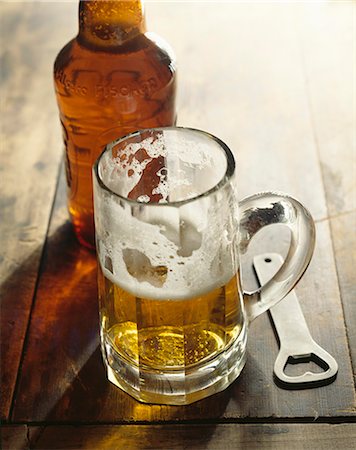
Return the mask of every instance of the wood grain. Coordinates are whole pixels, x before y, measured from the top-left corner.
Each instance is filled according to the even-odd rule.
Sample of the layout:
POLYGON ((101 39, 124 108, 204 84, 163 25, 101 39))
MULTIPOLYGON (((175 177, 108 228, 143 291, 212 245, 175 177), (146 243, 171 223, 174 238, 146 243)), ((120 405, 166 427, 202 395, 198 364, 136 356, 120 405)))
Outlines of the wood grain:
POLYGON ((313 125, 315 143, 318 150, 327 200, 328 212, 331 217, 356 209, 356 137, 355 132, 356 122, 355 85, 356 72, 355 39, 355 22, 356 6, 355 2, 327 2, 322 5, 309 5, 303 4, 296 8, 296 27, 300 43, 305 80, 306 91, 310 107, 311 121, 313 125))
POLYGON ((53 49, 60 30, 52 30, 51 25, 47 20, 46 8, 40 10, 33 4, 22 5, 1 2, 1 9, 1 99, 2 128, 1 151, 1 188, 2 192, 0 207, 1 222, 0 235, 1 259, 0 264, 1 288, 1 416, 4 420, 8 417, 37 278, 41 255, 56 187, 61 148, 57 114, 53 98, 53 89, 51 75, 51 61, 54 56, 53 49), (40 21, 43 25, 36 33, 32 31, 40 21), (51 32, 51 39, 44 45, 44 37, 51 32))
POLYGON ((318 243, 313 261, 297 291, 314 339, 338 359, 340 369, 337 380, 331 385, 310 390, 288 391, 278 388, 273 381, 273 365, 278 349, 277 343, 267 315, 259 318, 252 324, 248 349, 248 362, 240 378, 227 390, 210 398, 185 407, 173 407, 141 404, 106 381, 105 373, 98 346, 98 320, 95 263, 94 256, 76 246, 67 223, 64 202, 63 182, 58 192, 50 235, 45 252, 42 275, 39 283, 26 352, 23 364, 13 416, 14 421, 46 422, 57 421, 93 422, 168 421, 229 418, 282 418, 305 417, 315 420, 320 417, 339 416, 353 416, 355 404, 352 375, 332 252, 329 229, 325 221, 318 224, 318 243))
MULTIPOLYGON (((2 16, 2 85, 4 122, 3 169, 1 180, 4 194, 0 212, 6 219, 1 226, 2 274, 2 417, 18 425, 2 427, 2 448, 75 449, 209 448, 215 450, 230 448, 317 449, 354 448, 356 433, 355 424, 289 423, 294 421, 353 422, 356 416, 355 394, 350 355, 356 368, 355 303, 354 267, 355 263, 355 228, 353 126, 351 49, 353 41, 352 14, 355 4, 351 2, 287 4, 275 3, 147 3, 148 27, 166 37, 175 49, 179 63, 179 124, 205 129, 224 139, 237 156, 240 191, 240 198, 256 191, 270 189, 289 192, 305 203, 317 221, 317 247, 312 263, 296 290, 313 337, 338 360, 340 370, 336 381, 330 385, 308 390, 289 391, 278 388, 273 381, 272 370, 278 347, 267 313, 251 324, 247 364, 240 378, 226 391, 186 407, 174 407, 141 404, 106 381, 99 348, 95 257, 76 243, 67 219, 64 177, 60 180, 45 248, 42 254, 60 160, 61 141, 51 79, 52 63, 58 50, 76 31, 76 3, 25 4, 4 2, 0 5, 2 16), (15 384, 15 398, 9 415, 15 384)), ((259 237, 250 251, 276 250, 275 236, 283 241, 278 248, 285 252, 286 243, 279 230, 259 237)))
POLYGON ((355 331, 356 315, 355 302, 356 294, 354 270, 356 259, 355 221, 356 199, 356 138, 355 71, 355 36, 354 19, 356 8, 355 2, 344 2, 337 4, 330 2, 320 7, 314 6, 310 15, 305 14, 305 6, 301 5, 297 10, 297 30, 301 47, 307 95, 309 99, 311 119, 313 125, 315 142, 318 149, 327 201, 339 284, 343 304, 354 373, 356 373, 356 336, 355 331), (320 50, 327 47, 327 51, 320 50))
POLYGON ((308 207, 316 220, 327 217, 327 210, 317 149, 315 145, 303 70, 301 62, 300 45, 294 24, 295 8, 292 3, 270 2, 257 3, 241 2, 230 2, 219 6, 215 3, 200 4, 196 2, 187 2, 183 7, 180 3, 152 4, 148 10, 148 22, 153 29, 166 37, 177 53, 179 82, 178 111, 178 124, 204 129, 218 136, 228 144, 236 156, 240 199, 257 191, 276 190, 294 195, 308 207), (175 27, 171 26, 169 21, 159 20, 165 14, 167 18, 174 17, 175 27), (187 25, 187 16, 195 26, 187 25), (185 38, 180 38, 183 29, 185 38))
POLYGON ((147 426, 143 425, 109 426, 88 426, 79 428, 67 426, 47 427, 43 430, 37 439, 32 441, 31 449, 59 449, 63 450, 74 449, 98 449, 103 450, 127 448, 131 450, 158 449, 167 449, 174 450, 191 448, 195 450, 224 450, 228 448, 242 448, 248 450, 264 449, 283 450, 299 450, 303 449, 324 450, 333 450, 337 447, 346 450, 353 450, 356 437, 356 424, 342 424, 338 425, 322 424, 216 424, 199 425, 165 425, 147 426))
POLYGON ((2 426, 0 431, 1 435, 0 443, 2 450, 25 450, 29 449, 28 431, 28 427, 25 425, 10 425, 8 426, 2 426))
POLYGON ((343 302, 346 325, 354 376, 356 382, 356 331, 355 327, 356 321, 356 287, 355 278, 356 256, 356 236, 355 232, 356 226, 356 211, 336 217, 331 220, 331 226, 337 270, 341 294, 343 302))
MULTIPOLYGON (((26 356, 22 368, 17 398, 15 400, 15 421, 19 405, 26 403, 29 417, 51 417, 51 411, 66 393, 71 392, 76 383, 83 384, 80 374, 82 366, 89 367, 94 355, 98 356, 98 314, 96 280, 96 256, 80 246, 76 241, 67 217, 64 176, 62 171, 61 184, 56 196, 56 208, 52 219, 42 264, 43 270, 37 291, 36 300, 31 320, 26 356)), ((103 374, 100 368, 92 380, 91 388, 98 391, 87 395, 96 397, 101 395, 95 379, 102 385, 103 374)), ((66 411, 69 405, 64 403, 63 407, 66 411)))
POLYGON ((353 417, 355 413, 354 389, 329 227, 325 219, 327 212, 317 148, 314 139, 297 34, 291 24, 293 10, 276 5, 262 5, 229 4, 220 9, 207 6, 204 23, 188 29, 184 40, 178 39, 184 26, 188 7, 190 16, 198 18, 201 11, 199 5, 149 5, 157 22, 174 11, 176 22, 167 37, 175 47, 182 66, 181 123, 207 129, 227 140, 235 151, 238 147, 241 194, 268 188, 288 191, 303 200, 320 222, 317 226, 318 242, 312 264, 297 290, 314 338, 338 359, 340 370, 337 380, 331 385, 312 390, 288 391, 280 389, 273 384, 272 371, 278 348, 267 314, 252 324, 248 350, 248 362, 239 380, 223 393, 186 407, 172 407, 140 404, 106 381, 98 345, 98 328, 95 265, 94 256, 78 247, 74 241, 66 218, 63 180, 57 196, 33 311, 12 420, 38 422, 91 422, 170 421, 206 419, 267 418, 300 418, 353 417), (216 22, 225 24, 209 49, 209 53, 199 52, 216 22))

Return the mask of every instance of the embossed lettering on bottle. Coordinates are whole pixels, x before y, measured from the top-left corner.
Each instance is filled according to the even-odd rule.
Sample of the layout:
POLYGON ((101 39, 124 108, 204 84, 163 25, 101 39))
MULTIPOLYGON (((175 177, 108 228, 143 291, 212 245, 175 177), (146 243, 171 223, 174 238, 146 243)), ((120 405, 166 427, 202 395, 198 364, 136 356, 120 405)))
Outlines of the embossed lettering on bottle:
POLYGON ((106 143, 139 129, 173 125, 176 119, 175 108, 175 93, 176 83, 174 58, 168 45, 150 33, 146 33, 142 2, 137 0, 113 1, 87 0, 79 2, 79 32, 77 37, 69 42, 59 53, 54 64, 54 80, 65 146, 65 161, 68 192, 68 206, 75 231, 80 242, 88 246, 94 246, 94 234, 91 167, 106 143))

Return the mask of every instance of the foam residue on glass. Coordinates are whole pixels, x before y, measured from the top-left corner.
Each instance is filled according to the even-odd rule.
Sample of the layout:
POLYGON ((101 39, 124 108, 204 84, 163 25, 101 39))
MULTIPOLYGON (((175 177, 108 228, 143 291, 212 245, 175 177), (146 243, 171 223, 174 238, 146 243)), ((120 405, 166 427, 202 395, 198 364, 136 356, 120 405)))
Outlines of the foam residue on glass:
MULTIPOLYGON (((229 186, 213 195, 179 205, 171 206, 166 203, 192 198, 212 188, 221 180, 226 170, 226 162, 223 154, 216 152, 209 153, 201 141, 195 143, 194 136, 183 141, 174 136, 174 129, 149 135, 141 143, 131 142, 117 152, 114 144, 101 169, 101 178, 110 189, 126 199, 135 188, 154 159, 161 158, 159 170, 155 172, 157 182, 151 192, 139 196, 136 201, 142 203, 142 208, 113 195, 105 195, 100 198, 98 208, 101 213, 96 222, 99 237, 105 231, 105 244, 98 240, 98 254, 101 267, 106 277, 137 297, 177 300, 198 296, 228 282, 237 271, 236 244, 231 237, 236 234, 231 232, 238 224, 231 222, 231 210, 237 203, 232 190, 229 186), (158 193, 162 195, 158 202, 151 202, 151 197, 158 193), (215 169, 221 165, 221 172, 215 169)), ((235 214, 232 220, 238 220, 235 214)))
POLYGON ((109 144, 110 152, 106 154, 105 162, 100 169, 100 175, 105 185, 112 191, 123 197, 129 198, 144 203, 165 203, 191 199, 207 191, 216 185, 224 175, 226 168, 226 163, 223 153, 206 150, 212 147, 211 139, 206 137, 210 144, 205 146, 200 135, 199 139, 193 134, 176 139, 175 135, 177 131, 170 129, 147 133, 147 137, 140 142, 128 141, 109 144), (139 184, 144 185, 144 192, 139 191, 139 195, 135 195, 136 189, 139 184), (220 166, 222 171, 215 171, 220 166), (157 167, 153 174, 152 167, 157 167))

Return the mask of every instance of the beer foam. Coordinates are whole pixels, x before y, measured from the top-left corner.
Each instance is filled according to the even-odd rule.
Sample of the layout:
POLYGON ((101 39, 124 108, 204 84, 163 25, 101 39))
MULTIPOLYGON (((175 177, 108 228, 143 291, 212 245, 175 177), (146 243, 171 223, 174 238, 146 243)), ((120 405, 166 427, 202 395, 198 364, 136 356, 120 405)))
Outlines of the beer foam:
POLYGON ((220 181, 225 172, 226 162, 224 154, 220 151, 216 152, 216 147, 220 146, 205 135, 197 136, 193 133, 188 133, 187 136, 177 138, 177 131, 170 129, 158 131, 139 142, 114 142, 108 145, 108 151, 102 158, 105 162, 100 169, 101 175, 109 189, 127 199, 134 189, 145 175, 145 171, 154 159, 161 158, 165 164, 155 173, 158 181, 151 191, 137 197, 138 202, 147 203, 151 201, 151 195, 160 194, 160 203, 174 202, 189 199, 199 195, 207 191, 220 181), (111 156, 117 154, 116 158, 111 156), (180 176, 184 172, 184 177, 180 176))
POLYGON ((192 133, 177 140, 176 131, 170 129, 143 139, 140 143, 131 142, 115 151, 115 145, 121 146, 120 142, 111 145, 100 168, 100 176, 110 190, 126 198, 138 184, 146 168, 154 158, 164 157, 164 165, 156 173, 156 184, 152 189, 152 193, 146 192, 135 199, 143 206, 133 204, 106 192, 95 195, 95 222, 97 237, 98 258, 104 275, 113 282, 137 297, 150 298, 160 300, 181 300, 202 295, 227 283, 238 270, 237 248, 235 240, 237 225, 236 202, 232 186, 205 197, 173 207, 166 203, 194 198, 212 188, 222 179, 226 169, 226 160, 224 154, 213 147, 217 144, 206 137, 192 133), (160 194, 159 204, 151 202, 150 194, 160 194))
POLYGON ((162 219, 162 210, 151 205, 139 219, 131 215, 131 211, 114 198, 107 197, 102 199, 100 207, 103 212, 97 222, 98 236, 98 255, 102 271, 107 278, 135 296, 160 300, 181 300, 201 295, 226 284, 237 271, 238 265, 236 253, 236 244, 228 231, 228 215, 218 217, 219 226, 212 226, 207 220, 209 206, 202 201, 197 205, 184 205, 179 212, 175 208, 164 207, 164 219, 162 219), (100 239, 101 230, 105 230, 104 239, 100 239))
MULTIPOLYGON (((167 153, 163 133, 161 133, 154 137, 150 136, 139 143, 133 142, 123 145, 112 143, 108 145, 109 152, 107 154, 108 156, 105 161, 105 183, 108 188, 120 195, 126 198, 138 183, 142 175, 148 164, 158 157, 166 157, 167 153), (118 156, 113 158, 110 156, 113 150, 118 150, 118 156)), ((149 195, 142 195, 137 198, 138 202, 146 203, 150 201, 149 195)), ((167 193, 163 186, 157 186, 163 195, 163 198, 167 198, 167 193)), ((163 176, 157 173, 160 178, 160 182, 162 182, 163 176)))

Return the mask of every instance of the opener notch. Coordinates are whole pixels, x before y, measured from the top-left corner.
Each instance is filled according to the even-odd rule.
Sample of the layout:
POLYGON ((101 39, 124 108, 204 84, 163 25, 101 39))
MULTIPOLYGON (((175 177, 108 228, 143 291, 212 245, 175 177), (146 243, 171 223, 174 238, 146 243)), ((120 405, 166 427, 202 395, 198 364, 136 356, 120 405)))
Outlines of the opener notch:
MULTIPOLYGON (((331 355, 315 342, 311 335, 295 292, 293 289, 283 300, 269 310, 276 331, 280 342, 280 349, 274 365, 274 375, 278 384, 282 387, 290 389, 298 389, 314 387, 329 384, 335 380, 338 372, 338 365, 335 359, 331 355), (301 375, 295 376, 286 374, 285 370, 288 364, 296 364, 309 362, 312 361, 322 368, 324 372, 318 373, 308 371, 301 375)), ((274 276, 281 266, 283 262, 282 256, 276 253, 266 253, 254 257, 253 263, 255 271, 261 285, 266 283, 274 276)))

